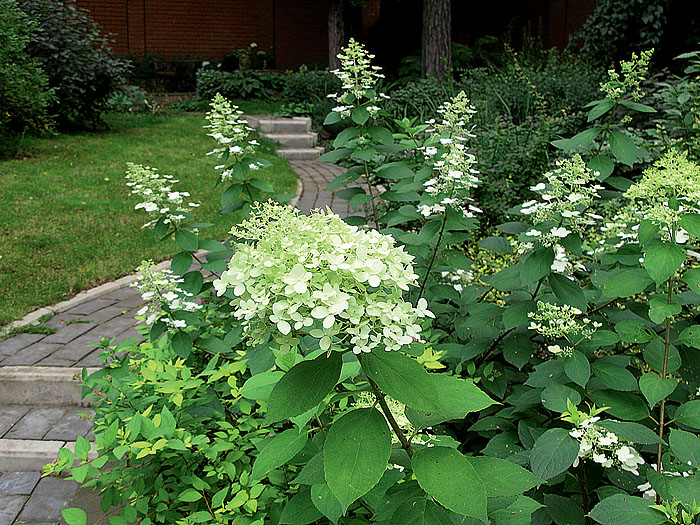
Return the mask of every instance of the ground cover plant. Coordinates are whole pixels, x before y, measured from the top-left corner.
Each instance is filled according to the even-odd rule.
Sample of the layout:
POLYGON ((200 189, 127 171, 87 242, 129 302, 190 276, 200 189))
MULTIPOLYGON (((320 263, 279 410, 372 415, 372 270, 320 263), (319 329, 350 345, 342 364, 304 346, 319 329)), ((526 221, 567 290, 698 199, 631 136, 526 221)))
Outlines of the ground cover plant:
MULTIPOLYGON (((630 124, 657 117, 655 108, 641 102, 649 52, 634 56, 609 72, 598 99, 589 103, 586 129, 553 142, 563 156, 530 187, 531 198, 512 209, 496 235, 478 238, 481 211, 472 198, 480 180, 475 108, 463 91, 443 103, 433 121, 395 120, 390 129, 382 124, 384 94, 375 87, 381 75, 361 45, 352 41, 340 56, 342 89, 329 97, 336 103, 324 122, 345 126, 321 160, 342 164, 348 170, 331 183, 358 213, 343 220, 321 209, 307 217, 273 200, 257 203, 252 189, 273 193, 259 177, 266 167, 236 109, 217 96, 207 117, 222 182, 222 210, 248 214, 224 243, 205 239, 197 210, 160 208, 168 182, 144 166, 131 166, 128 177, 158 237, 173 238, 182 251, 174 257, 172 271, 156 274, 148 261, 141 266, 145 343, 104 347, 110 366, 84 379, 96 402, 96 459, 88 458, 89 442, 79 439, 74 452, 64 448, 46 473, 69 471, 71 478, 102 491, 104 509, 122 505, 115 523, 308 523, 545 524, 696 523, 700 432, 697 243, 700 238, 700 166, 675 144, 652 156, 630 124), (479 267, 465 254, 476 243, 509 262, 497 268, 479 267), (212 278, 190 269, 193 256, 200 247, 210 251, 204 266, 212 278)), ((86 523, 84 511, 65 509, 68 524, 86 523)))
MULTIPOLYGON (((126 212, 135 205, 123 184, 124 156, 137 157, 146 164, 159 164, 163 174, 177 174, 183 185, 187 184, 191 197, 213 219, 216 234, 223 237, 230 226, 226 220, 216 216, 218 194, 206 176, 210 169, 209 162, 197 152, 206 151, 208 141, 197 132, 205 121, 201 115, 160 116, 119 114, 107 117, 111 131, 88 134, 65 135, 54 138, 24 140, 23 148, 27 153, 24 158, 0 162, 0 197, 4 205, 0 214, 0 286, 4 291, 0 300, 0 325, 4 325, 39 307, 56 303, 82 290, 130 273, 143 258, 163 259, 174 253, 175 245, 171 242, 155 243, 139 230, 139 218, 126 212)), ((282 193, 294 192, 296 177, 284 160, 266 150, 261 155, 276 166, 266 177, 282 193)))

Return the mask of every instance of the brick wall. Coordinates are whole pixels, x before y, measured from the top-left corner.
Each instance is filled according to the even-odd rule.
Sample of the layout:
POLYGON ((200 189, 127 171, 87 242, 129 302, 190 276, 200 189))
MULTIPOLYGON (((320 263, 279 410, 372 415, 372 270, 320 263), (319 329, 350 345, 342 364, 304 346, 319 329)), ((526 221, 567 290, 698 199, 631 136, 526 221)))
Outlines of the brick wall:
MULTIPOLYGON (((78 5, 88 9, 95 20, 114 36, 114 51, 119 53, 160 54, 173 58, 203 57, 208 58, 221 58, 236 47, 245 47, 256 41, 262 50, 274 47, 278 68, 294 67, 304 63, 327 61, 327 0, 77 0, 78 5)), ((510 30, 510 41, 517 47, 521 41, 524 28, 529 27, 532 34, 541 34, 546 47, 566 45, 568 38, 583 22, 593 9, 596 0, 505 0, 501 2, 467 2, 463 0, 453 0, 453 38, 460 43, 473 44, 480 36, 491 35, 502 36, 510 30)), ((365 37, 377 54, 394 52, 406 56, 420 47, 421 0, 367 0, 362 22, 365 37), (386 8, 392 11, 391 17, 383 17, 386 8)))

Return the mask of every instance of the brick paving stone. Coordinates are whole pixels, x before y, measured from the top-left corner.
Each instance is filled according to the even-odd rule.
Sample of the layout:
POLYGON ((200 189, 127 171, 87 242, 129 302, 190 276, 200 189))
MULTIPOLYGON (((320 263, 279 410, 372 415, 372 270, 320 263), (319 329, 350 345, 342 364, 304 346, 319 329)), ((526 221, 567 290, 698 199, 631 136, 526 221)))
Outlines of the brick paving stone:
POLYGON ((108 293, 102 297, 106 299, 120 301, 133 299, 134 297, 138 298, 140 302, 143 302, 140 296, 140 292, 136 288, 128 286, 119 289, 108 293))
POLYGON ((0 439, 30 410, 30 407, 17 405, 0 405, 0 439))
POLYGON ((71 321, 79 319, 84 319, 83 315, 62 313, 54 316, 43 324, 45 326, 58 329, 66 326, 71 321))
POLYGON ((85 319, 89 322, 75 322, 59 329, 53 334, 45 338, 43 342, 48 343, 59 343, 64 344, 70 342, 94 328, 98 324, 85 319))
POLYGON ((116 337, 113 344, 117 345, 130 338, 137 338, 140 342, 144 338, 137 332, 135 328, 131 328, 126 330, 117 336, 116 337))
POLYGON ((44 334, 40 334, 22 333, 0 342, 0 355, 3 355, 7 356, 12 355, 18 351, 46 337, 44 334))
MULTIPOLYGON (((95 350, 95 346, 88 346, 88 342, 82 338, 82 340, 78 340, 66 345, 60 345, 60 348, 48 358, 41 361, 44 366, 49 366, 49 363, 58 363, 54 366, 61 366, 61 363, 72 363, 66 366, 72 366, 95 350)), ((89 338, 90 345, 99 343, 99 336, 89 338)))
POLYGON ((0 525, 12 525, 27 499, 26 496, 9 496, 0 495, 0 525))
POLYGON ((48 477, 41 479, 21 513, 18 521, 19 523, 26 522, 30 523, 43 522, 56 522, 60 520, 61 516, 61 510, 68 507, 79 486, 76 482, 57 478, 48 477))
POLYGON ((70 441, 75 441, 78 436, 85 436, 91 431, 93 425, 92 420, 80 418, 80 414, 95 414, 90 409, 84 408, 75 408, 67 410, 61 418, 48 432, 43 438, 47 440, 70 441))
POLYGON ((5 358, 0 358, 0 366, 21 366, 32 365, 61 349, 64 345, 45 343, 44 341, 40 341, 22 349, 13 355, 5 358))
POLYGON ((103 363, 99 356, 102 351, 101 349, 97 349, 76 363, 76 366, 81 367, 102 367, 103 363))
POLYGON ((46 434, 61 418, 65 413, 65 409, 61 408, 34 408, 21 418, 4 437, 8 439, 42 439, 46 434))
POLYGON ((58 357, 55 355, 49 355, 49 356, 41 360, 32 366, 40 366, 63 367, 72 367, 76 363, 76 359, 69 359, 58 357))
POLYGON ((98 334, 99 333, 98 343, 101 337, 111 338, 116 336, 126 330, 135 326, 138 322, 131 316, 125 315, 121 315, 99 326, 98 334))
POLYGON ((89 320, 93 322, 99 323, 103 323, 115 318, 123 314, 131 308, 121 306, 119 303, 118 303, 97 311, 89 315, 89 320))
POLYGON ((26 472, 9 472, 5 473, 0 476, 0 495, 30 495, 37 484, 41 476, 41 472, 24 471, 26 472))
POLYGON ((87 301, 67 311, 70 314, 89 315, 108 306, 110 306, 116 303, 116 300, 104 297, 98 297, 98 298, 87 301))

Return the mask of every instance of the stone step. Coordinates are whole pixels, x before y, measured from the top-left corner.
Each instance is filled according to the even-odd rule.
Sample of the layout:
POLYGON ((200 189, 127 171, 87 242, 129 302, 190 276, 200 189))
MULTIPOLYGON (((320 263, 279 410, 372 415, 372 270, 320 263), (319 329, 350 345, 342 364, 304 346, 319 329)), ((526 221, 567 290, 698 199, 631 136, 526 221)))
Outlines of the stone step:
POLYGON ((300 133, 296 134, 286 133, 278 133, 262 134, 262 136, 279 144, 286 148, 311 148, 316 145, 318 136, 317 133, 311 132, 306 133, 300 133))
MULTIPOLYGON (((58 458, 58 453, 59 449, 65 446, 71 450, 75 450, 75 441, 39 440, 0 439, 0 472, 12 472, 43 471, 43 466, 52 462, 58 458)), ((96 456, 95 450, 91 450, 88 454, 89 458, 94 459, 96 456)))
MULTIPOLYGON (((86 402, 81 399, 81 378, 82 368, 74 367, 45 367, 23 366, 5 366, 0 368, 0 399, 3 405, 62 406, 87 406, 86 402)), ((88 375, 99 368, 87 368, 88 375)))
POLYGON ((278 149, 276 152, 279 156, 291 161, 310 160, 314 160, 320 156, 325 150, 321 147, 314 147, 312 148, 298 148, 278 149))
POLYGON ((257 128, 262 133, 284 134, 301 133, 306 133, 311 131, 311 119, 302 117, 271 119, 252 117, 247 117, 250 125, 257 128))

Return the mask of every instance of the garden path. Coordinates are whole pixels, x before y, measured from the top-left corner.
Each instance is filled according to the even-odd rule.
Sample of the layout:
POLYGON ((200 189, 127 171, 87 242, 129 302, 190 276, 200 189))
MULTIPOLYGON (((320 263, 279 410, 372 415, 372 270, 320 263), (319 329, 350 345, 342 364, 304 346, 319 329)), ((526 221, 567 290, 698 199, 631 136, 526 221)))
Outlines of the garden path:
MULTIPOLYGON (((101 338, 114 338, 114 344, 133 337, 139 338, 134 317, 142 302, 138 291, 128 286, 135 281, 134 275, 80 294, 76 298, 29 315, 16 324, 29 324, 48 312, 55 314, 42 325, 56 330, 50 334, 21 333, 0 342, 0 525, 26 524, 41 525, 62 522, 59 510, 71 506, 78 506, 88 511, 88 523, 108 523, 99 506, 99 498, 75 483, 53 478, 40 479, 41 466, 53 460, 61 446, 73 443, 79 435, 91 438, 91 422, 80 418, 79 413, 90 413, 90 408, 79 408, 80 390, 74 375, 84 367, 101 367, 98 345, 101 338)), ((324 188, 345 170, 335 165, 304 160, 290 161, 301 182, 296 205, 304 214, 315 208, 329 208, 341 216, 350 215, 349 204, 324 188)))

